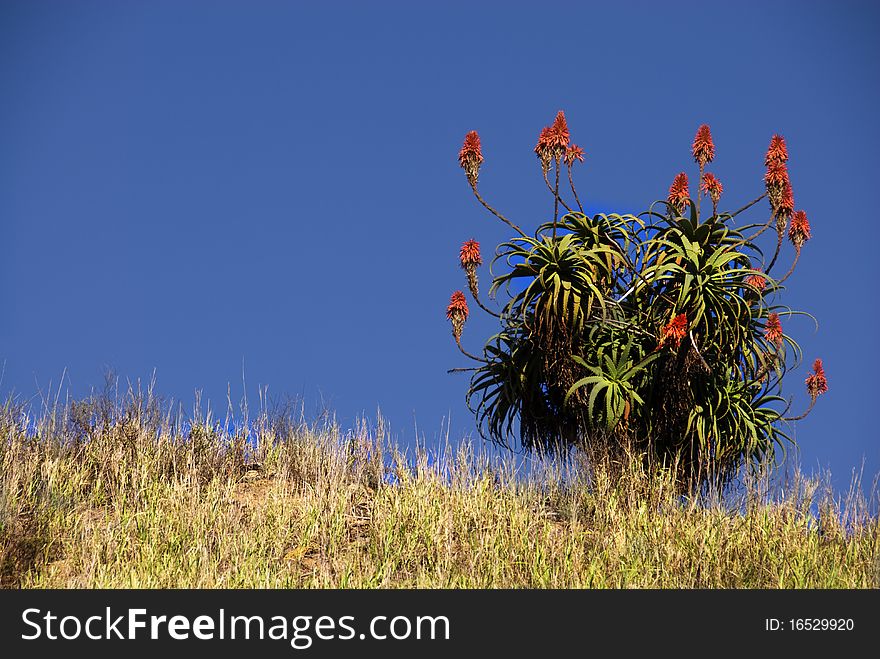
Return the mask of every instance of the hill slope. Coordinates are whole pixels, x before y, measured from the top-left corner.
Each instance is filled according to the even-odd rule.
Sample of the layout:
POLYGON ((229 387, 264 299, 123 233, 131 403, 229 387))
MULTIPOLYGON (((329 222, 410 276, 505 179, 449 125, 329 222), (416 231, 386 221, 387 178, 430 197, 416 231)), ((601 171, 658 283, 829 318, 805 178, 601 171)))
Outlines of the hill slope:
POLYGON ((599 460, 590 470, 578 459, 564 469, 550 463, 515 478, 509 465, 490 464, 466 444, 445 459, 432 461, 423 453, 408 461, 364 429, 344 434, 334 427, 310 428, 264 417, 254 425, 256 441, 224 432, 210 422, 176 423, 149 405, 101 406, 92 401, 30 421, 21 410, 8 405, 0 415, 0 562, 5 587, 241 587, 449 587, 875 588, 880 586, 880 537, 877 520, 856 497, 842 503, 817 495, 818 483, 800 479, 785 499, 761 496, 758 483, 745 488, 738 504, 683 501, 662 474, 647 475, 633 463, 622 466, 599 460))

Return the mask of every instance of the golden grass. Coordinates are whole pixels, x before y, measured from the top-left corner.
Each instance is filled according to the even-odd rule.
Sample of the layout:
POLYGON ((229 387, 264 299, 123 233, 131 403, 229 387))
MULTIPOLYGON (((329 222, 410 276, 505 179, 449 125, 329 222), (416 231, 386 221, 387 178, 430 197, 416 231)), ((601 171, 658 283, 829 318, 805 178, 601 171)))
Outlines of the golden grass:
POLYGON ((492 462, 466 442, 444 459, 431 461, 423 450, 409 461, 363 428, 345 434, 333 425, 315 428, 261 421, 255 425, 258 441, 252 446, 205 420, 186 430, 139 404, 116 410, 91 407, 48 413, 31 425, 21 410, 7 405, 0 415, 0 575, 4 587, 39 588, 337 588, 583 588, 875 588, 880 586, 880 531, 863 498, 836 500, 812 480, 795 477, 785 495, 765 496, 760 482, 748 483, 734 500, 682 499, 663 472, 647 473, 633 460, 621 465, 604 458, 571 460, 563 467, 548 460, 527 475, 515 474, 511 460, 492 462))

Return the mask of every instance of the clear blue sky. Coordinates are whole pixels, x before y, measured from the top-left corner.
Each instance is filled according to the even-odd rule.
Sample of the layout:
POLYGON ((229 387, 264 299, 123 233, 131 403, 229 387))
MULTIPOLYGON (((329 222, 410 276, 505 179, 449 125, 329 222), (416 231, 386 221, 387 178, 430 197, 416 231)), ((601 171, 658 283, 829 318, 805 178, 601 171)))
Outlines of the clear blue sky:
MULTIPOLYGON (((381 407, 400 443, 412 443, 415 425, 432 442, 450 414, 453 439, 475 431, 464 402, 467 378, 445 373, 462 364, 443 313, 452 290, 466 287, 456 254, 465 238, 479 239, 486 255, 508 233, 476 204, 455 159, 465 132, 479 130, 486 159, 480 178, 484 196, 526 228, 546 219, 551 206, 532 150, 540 129, 564 108, 575 141, 587 150, 578 188, 592 209, 638 212, 665 193, 674 175, 684 169, 697 179, 689 148, 698 124, 710 123, 718 153, 711 168, 726 185, 722 207, 753 199, 762 191, 763 155, 774 131, 786 136, 797 209, 807 210, 814 232, 782 301, 816 315, 819 331, 807 319, 786 322, 786 329, 802 344, 807 362, 823 356, 832 389, 795 431, 806 468, 830 467, 841 484, 864 457, 869 475, 880 471, 877 413, 880 398, 875 198, 880 174, 878 7, 873 3, 753 2, 488 3, 104 2, 5 2, 0 7, 0 362, 6 363, 0 390, 26 398, 62 378, 75 396, 100 386, 105 365, 129 379, 157 377, 158 391, 191 407, 196 389, 225 411, 227 382, 236 401, 242 394, 242 363, 252 404, 260 384, 274 396, 303 396, 312 411, 323 400, 346 426, 381 407)), ((474 352, 496 326, 474 311, 463 336, 474 352)), ((796 412, 804 408, 807 363, 787 380, 796 412)))

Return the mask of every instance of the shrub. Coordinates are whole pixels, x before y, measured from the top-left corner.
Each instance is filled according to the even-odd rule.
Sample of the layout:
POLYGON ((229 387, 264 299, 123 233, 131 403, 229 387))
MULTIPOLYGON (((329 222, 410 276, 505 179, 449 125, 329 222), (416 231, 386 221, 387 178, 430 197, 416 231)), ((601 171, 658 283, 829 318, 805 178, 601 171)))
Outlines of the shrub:
POLYGON ((811 232, 805 211, 795 211, 784 138, 773 135, 765 159, 764 193, 735 211, 718 211, 724 185, 705 167, 716 157, 709 125, 699 126, 691 151, 699 172, 697 195, 692 197, 686 172, 677 173, 666 197, 639 214, 585 214, 571 172, 586 154, 571 141, 564 114, 560 110, 553 124, 542 130, 535 150, 545 184, 553 199, 553 217, 529 235, 484 200, 477 185, 483 158, 478 132, 468 132, 458 158, 476 200, 517 234, 498 246, 491 266, 503 265, 503 271, 493 276, 488 297, 494 299, 503 288, 508 300, 495 312, 481 301, 476 269, 482 264, 479 243, 471 239, 461 248, 460 263, 467 275, 469 293, 479 307, 498 318, 501 329, 484 344, 481 357, 467 352, 460 341, 469 310, 463 292, 455 292, 447 310, 458 348, 479 365, 462 369, 473 372, 466 398, 484 437, 504 445, 517 436, 523 449, 552 451, 592 441, 616 451, 634 443, 644 456, 674 466, 683 483, 729 480, 743 465, 778 460, 791 440, 781 423, 805 417, 828 385, 821 360, 816 360, 806 386, 811 399, 807 412, 791 418, 780 388, 785 374, 803 358, 798 344, 784 330, 782 320, 798 313, 777 302, 811 232), (765 198, 770 202, 769 220, 737 226, 742 215, 765 198), (795 251, 791 266, 783 276, 772 275, 787 235, 795 251), (767 260, 755 241, 771 228, 776 232, 772 256, 767 260), (563 167, 571 194, 563 193, 560 181, 563 167), (711 211, 700 212, 704 195, 711 201, 711 211))

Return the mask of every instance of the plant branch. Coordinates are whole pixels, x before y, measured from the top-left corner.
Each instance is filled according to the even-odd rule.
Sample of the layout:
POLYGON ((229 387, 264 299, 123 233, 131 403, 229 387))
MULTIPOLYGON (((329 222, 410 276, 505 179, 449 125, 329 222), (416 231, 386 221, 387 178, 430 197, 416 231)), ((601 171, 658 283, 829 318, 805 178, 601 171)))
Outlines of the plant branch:
POLYGON ((756 239, 762 234, 771 226, 774 221, 774 217, 771 215, 767 222, 757 232, 751 236, 740 241, 737 245, 744 244, 752 242, 756 239))
POLYGON ((750 244, 766 231, 774 222, 774 216, 772 215, 767 221, 757 232, 750 236, 742 239, 732 244, 730 248, 735 249, 743 245, 750 244))
POLYGON ((500 314, 490 309, 483 304, 479 298, 475 293, 475 291, 471 289, 470 291, 473 298, 479 307, 491 315, 497 318, 501 319, 502 317, 500 314))
POLYGON ((786 274, 786 275, 776 282, 777 286, 781 285, 793 272, 798 262, 800 255, 800 249, 796 249, 796 254, 790 269, 786 274))
POLYGON ((798 416, 794 417, 785 417, 781 419, 786 422, 802 420, 804 418, 810 413, 814 406, 817 398, 813 397, 810 404, 804 413, 798 416))
POLYGON ((583 215, 584 212, 583 207, 580 201, 578 196, 573 182, 572 169, 570 165, 567 168, 568 177, 571 189, 575 200, 578 206, 579 210, 583 215))
POLYGON ((489 211, 504 222, 510 227, 519 233, 523 238, 529 238, 520 228, 505 217, 487 203, 482 197, 478 191, 475 183, 471 183, 471 188, 478 201, 489 211))
POLYGON ((763 199, 768 195, 765 191, 762 195, 747 204, 738 210, 731 214, 730 215, 730 219, 745 211, 763 199))
MULTIPOLYGON (((566 203, 558 194, 558 192, 554 192, 554 188, 550 183, 546 172, 543 172, 544 179, 549 191, 554 195, 556 199, 556 203, 561 203, 570 213, 572 210, 566 203)), ((558 178, 558 171, 557 173, 557 180, 558 178)))
MULTIPOLYGON (((554 211, 552 236, 555 241, 557 234, 557 224, 559 203, 562 202, 562 205, 570 212, 572 211, 559 196, 559 173, 560 159, 557 155, 555 159, 555 188, 550 188, 554 196, 554 211)), ((546 172, 543 172, 545 183, 550 187, 546 172)))
POLYGON ((770 263, 766 268, 764 272, 769 275, 771 269, 773 268, 780 253, 783 239, 783 234, 779 232, 776 249, 773 257, 770 263))
MULTIPOLYGON (((553 238, 556 238, 557 231, 558 209, 561 199, 559 196, 559 182, 560 160, 558 156, 555 160, 555 176, 554 199, 554 208, 553 231, 553 238)), ((564 203, 563 205, 568 208, 564 203)))
POLYGON ((700 217, 700 207, 702 194, 701 193, 701 188, 703 177, 704 165, 702 160, 699 165, 699 178, 697 182, 697 191, 696 189, 697 196, 696 211, 697 219, 697 223, 699 223, 700 217))
POLYGON ((464 355, 473 360, 485 363, 489 363, 488 360, 474 356, 466 351, 461 344, 460 337, 455 337, 456 343, 459 349, 464 355))

